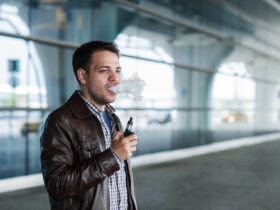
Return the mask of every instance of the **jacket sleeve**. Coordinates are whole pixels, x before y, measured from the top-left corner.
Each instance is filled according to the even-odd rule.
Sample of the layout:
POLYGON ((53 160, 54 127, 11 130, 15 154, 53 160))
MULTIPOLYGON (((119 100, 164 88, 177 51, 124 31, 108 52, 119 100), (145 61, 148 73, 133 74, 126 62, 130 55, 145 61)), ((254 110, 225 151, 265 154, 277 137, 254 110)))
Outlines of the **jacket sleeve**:
POLYGON ((44 130, 41 139, 41 163, 43 176, 46 188, 51 197, 57 200, 79 195, 87 191, 91 188, 104 181, 108 177, 112 175, 115 171, 119 170, 119 165, 117 161, 110 150, 108 149, 103 152, 80 164, 78 164, 74 158, 75 157, 73 144, 74 136, 73 132, 68 132, 71 130, 70 126, 65 123, 65 119, 54 119, 53 117, 49 117, 46 122, 44 130))

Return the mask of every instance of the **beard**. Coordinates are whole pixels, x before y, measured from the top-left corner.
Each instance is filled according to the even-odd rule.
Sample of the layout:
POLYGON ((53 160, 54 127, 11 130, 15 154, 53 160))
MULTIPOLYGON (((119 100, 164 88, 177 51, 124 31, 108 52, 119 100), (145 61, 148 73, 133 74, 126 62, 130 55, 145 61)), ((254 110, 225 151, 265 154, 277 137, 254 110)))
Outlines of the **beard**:
POLYGON ((114 102, 116 100, 111 101, 105 98, 106 97, 101 95, 103 94, 98 94, 93 91, 88 87, 88 91, 89 95, 93 101, 100 105, 103 105, 114 102))

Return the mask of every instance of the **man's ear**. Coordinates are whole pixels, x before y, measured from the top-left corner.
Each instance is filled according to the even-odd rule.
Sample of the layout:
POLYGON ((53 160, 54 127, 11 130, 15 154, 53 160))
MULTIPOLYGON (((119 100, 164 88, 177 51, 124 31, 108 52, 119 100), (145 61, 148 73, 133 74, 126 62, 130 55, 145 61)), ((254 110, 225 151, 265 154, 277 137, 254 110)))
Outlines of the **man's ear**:
POLYGON ((77 76, 79 81, 81 85, 86 85, 87 83, 87 79, 88 75, 86 71, 84 69, 80 68, 77 70, 77 76))

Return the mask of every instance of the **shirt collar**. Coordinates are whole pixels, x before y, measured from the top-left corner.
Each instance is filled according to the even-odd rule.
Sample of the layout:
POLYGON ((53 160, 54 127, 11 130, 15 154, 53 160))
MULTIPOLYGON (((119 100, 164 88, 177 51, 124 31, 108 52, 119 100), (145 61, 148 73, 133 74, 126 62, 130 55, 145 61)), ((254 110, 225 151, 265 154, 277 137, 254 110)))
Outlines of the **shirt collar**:
MULTIPOLYGON (((80 90, 77 90, 78 94, 79 94, 86 104, 86 105, 91 107, 95 113, 101 114, 103 111, 97 106, 89 101, 82 95, 80 90)), ((104 112, 106 109, 107 113, 113 114, 115 111, 115 109, 109 104, 105 104, 105 107, 104 112)))

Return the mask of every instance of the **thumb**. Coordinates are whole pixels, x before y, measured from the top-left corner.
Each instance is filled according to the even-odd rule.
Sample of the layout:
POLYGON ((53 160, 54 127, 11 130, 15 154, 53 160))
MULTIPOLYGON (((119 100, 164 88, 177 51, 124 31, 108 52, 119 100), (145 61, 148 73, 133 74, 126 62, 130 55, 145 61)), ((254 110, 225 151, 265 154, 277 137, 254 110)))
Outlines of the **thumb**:
POLYGON ((113 139, 113 141, 118 140, 123 136, 123 132, 120 132, 118 131, 113 139))

